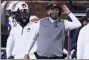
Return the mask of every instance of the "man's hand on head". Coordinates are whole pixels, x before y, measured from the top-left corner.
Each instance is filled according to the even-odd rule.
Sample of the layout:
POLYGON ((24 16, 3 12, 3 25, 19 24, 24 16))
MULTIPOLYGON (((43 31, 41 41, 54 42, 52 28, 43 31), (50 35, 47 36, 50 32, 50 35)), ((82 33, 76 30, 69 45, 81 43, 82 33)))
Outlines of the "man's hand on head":
POLYGON ((69 14, 71 12, 68 7, 64 4, 61 6, 63 11, 62 10, 62 14, 69 14))

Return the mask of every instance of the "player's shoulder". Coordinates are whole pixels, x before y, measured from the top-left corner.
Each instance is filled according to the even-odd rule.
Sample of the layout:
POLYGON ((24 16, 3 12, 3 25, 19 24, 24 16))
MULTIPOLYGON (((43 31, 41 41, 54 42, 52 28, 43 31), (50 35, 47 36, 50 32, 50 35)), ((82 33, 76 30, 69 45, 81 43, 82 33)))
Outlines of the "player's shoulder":
POLYGON ((36 27, 36 23, 30 24, 30 23, 26 26, 31 29, 32 29, 36 27))
POLYGON ((17 25, 13 26, 11 30, 14 31, 19 28, 19 27, 18 23, 17 25))
POLYGON ((83 27, 80 31, 82 33, 86 33, 89 29, 89 24, 87 24, 87 25, 83 27))
POLYGON ((45 18, 41 18, 40 21, 49 19, 49 17, 43 17, 45 18))

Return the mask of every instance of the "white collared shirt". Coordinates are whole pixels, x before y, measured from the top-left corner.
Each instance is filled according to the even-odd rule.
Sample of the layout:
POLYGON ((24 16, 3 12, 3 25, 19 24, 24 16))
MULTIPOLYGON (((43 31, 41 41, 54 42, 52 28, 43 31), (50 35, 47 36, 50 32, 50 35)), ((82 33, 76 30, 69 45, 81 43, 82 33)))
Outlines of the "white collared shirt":
MULTIPOLYGON (((66 31, 68 28, 68 30, 72 30, 80 27, 81 25, 81 24, 77 18, 75 17, 73 13, 69 13, 68 17, 69 16, 71 18, 72 22, 68 21, 69 20, 64 20, 65 27, 66 31)), ((35 42, 35 40, 39 32, 40 25, 40 21, 36 24, 34 32, 31 34, 31 37, 27 45, 26 49, 25 54, 28 54, 35 42), (29 43, 30 43, 30 44, 29 45, 29 43)), ((52 20, 50 17, 49 19, 53 24, 55 21, 56 20, 52 20)))
POLYGON ((89 23, 81 29, 78 37, 77 44, 77 59, 89 59, 89 23))

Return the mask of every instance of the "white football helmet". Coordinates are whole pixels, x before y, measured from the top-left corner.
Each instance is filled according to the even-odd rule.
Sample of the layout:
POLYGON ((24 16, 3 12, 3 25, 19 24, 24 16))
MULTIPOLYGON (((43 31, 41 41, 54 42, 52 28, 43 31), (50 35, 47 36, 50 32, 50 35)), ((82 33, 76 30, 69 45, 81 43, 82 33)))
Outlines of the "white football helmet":
POLYGON ((20 23, 20 25, 24 26, 29 23, 30 13, 27 3, 23 1, 20 1, 18 2, 14 5, 12 9, 14 16, 16 20, 16 21, 20 23))
POLYGON ((12 10, 13 6, 14 5, 19 1, 9 1, 9 3, 7 5, 6 10, 12 10))
POLYGON ((23 2, 25 1, 20 1, 13 7, 12 11, 14 12, 18 10, 19 9, 20 10, 25 9, 29 9, 27 3, 23 2))
POLYGON ((19 1, 9 1, 7 5, 5 11, 7 12, 5 12, 7 16, 10 16, 12 11, 13 6, 19 1))

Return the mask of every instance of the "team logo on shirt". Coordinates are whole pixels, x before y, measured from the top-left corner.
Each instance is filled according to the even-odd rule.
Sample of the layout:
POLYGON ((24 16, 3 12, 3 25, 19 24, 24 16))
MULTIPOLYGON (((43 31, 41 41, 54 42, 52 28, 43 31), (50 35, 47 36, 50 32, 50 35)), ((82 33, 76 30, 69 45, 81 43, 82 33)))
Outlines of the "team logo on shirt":
POLYGON ((28 27, 27 32, 30 32, 30 28, 29 29, 28 27))

